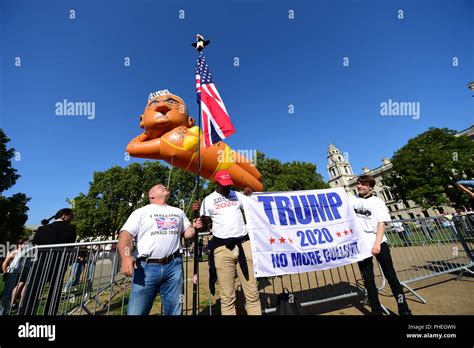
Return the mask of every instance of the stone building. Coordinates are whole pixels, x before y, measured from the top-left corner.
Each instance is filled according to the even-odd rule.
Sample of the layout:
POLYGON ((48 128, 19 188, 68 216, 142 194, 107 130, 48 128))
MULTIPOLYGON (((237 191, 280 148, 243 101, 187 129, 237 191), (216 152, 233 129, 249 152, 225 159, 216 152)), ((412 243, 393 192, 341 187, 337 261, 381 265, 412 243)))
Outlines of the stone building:
MULTIPOLYGON (((385 202, 389 210, 390 215, 400 219, 406 219, 415 218, 418 213, 423 217, 438 216, 439 212, 431 208, 425 210, 410 200, 406 201, 396 199, 387 185, 383 181, 382 176, 392 168, 392 164, 389 158, 383 158, 381 166, 371 169, 364 167, 361 174, 355 175, 346 153, 341 153, 339 149, 335 145, 330 144, 327 155, 328 162, 327 167, 329 178, 328 184, 332 187, 344 187, 349 196, 357 194, 356 187, 356 183, 358 175, 367 174, 372 175, 376 182, 373 192, 385 202)), ((442 207, 452 213, 453 209, 448 207, 442 207)))

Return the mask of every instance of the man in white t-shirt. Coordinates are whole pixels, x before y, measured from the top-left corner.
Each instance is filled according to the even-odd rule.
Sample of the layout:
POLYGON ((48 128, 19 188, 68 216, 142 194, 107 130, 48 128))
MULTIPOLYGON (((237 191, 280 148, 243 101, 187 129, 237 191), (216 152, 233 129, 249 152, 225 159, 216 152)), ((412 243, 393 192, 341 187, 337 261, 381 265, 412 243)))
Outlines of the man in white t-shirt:
POLYGON ((405 247, 411 246, 411 242, 410 241, 406 230, 405 229, 404 224, 400 221, 395 221, 397 220, 395 216, 391 216, 392 221, 390 225, 395 232, 397 233, 399 238, 405 247))
MULTIPOLYGON (((391 220, 385 203, 378 197, 372 195, 372 191, 375 185, 375 181, 373 177, 369 175, 363 175, 358 178, 357 186, 358 195, 349 198, 364 232, 363 236, 372 247, 371 251, 380 264, 394 296, 397 301, 398 309, 400 315, 411 315, 411 312, 407 304, 402 287, 397 277, 393 264, 389 248, 386 242, 388 238, 384 235, 385 227, 385 223, 391 220)), ((383 314, 383 310, 379 301, 377 289, 375 283, 372 256, 366 259, 358 262, 367 292, 369 301, 373 314, 383 314)))
MULTIPOLYGON (((200 211, 201 218, 197 220, 208 226, 212 223, 212 231, 213 237, 208 245, 210 274, 209 282, 211 293, 215 294, 215 281, 219 282, 221 302, 221 315, 236 315, 235 300, 236 300, 235 275, 239 277, 246 300, 246 310, 248 315, 258 315, 262 314, 256 279, 254 275, 250 242, 242 212, 242 200, 246 198, 243 194, 230 189, 233 184, 230 174, 227 170, 219 170, 215 176, 217 186, 216 191, 204 198, 200 211)), ((243 193, 250 194, 252 189, 246 188, 243 193)), ((193 205, 193 209, 199 209, 199 203, 193 205)))
POLYGON ((150 204, 136 210, 131 214, 122 228, 119 236, 118 249, 122 262, 122 272, 128 276, 133 275, 131 291, 127 311, 127 315, 147 315, 150 311, 157 293, 161 294, 164 315, 180 315, 182 310, 183 268, 181 253, 181 237, 191 239, 194 235, 194 227, 198 228, 202 225, 195 220, 192 226, 184 213, 181 209, 167 205, 170 193, 166 187, 160 184, 152 187, 148 193, 150 204), (137 251, 136 260, 131 254, 132 239, 136 239, 137 251))

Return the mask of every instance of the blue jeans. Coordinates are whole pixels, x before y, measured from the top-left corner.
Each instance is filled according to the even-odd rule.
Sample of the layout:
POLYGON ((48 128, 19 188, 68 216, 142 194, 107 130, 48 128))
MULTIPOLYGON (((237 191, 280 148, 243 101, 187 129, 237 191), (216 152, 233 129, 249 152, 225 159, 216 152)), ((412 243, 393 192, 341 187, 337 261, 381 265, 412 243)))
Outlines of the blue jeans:
POLYGON ((144 261, 138 261, 133 275, 131 292, 128 305, 127 315, 148 315, 151 309, 157 294, 160 293, 162 301, 164 315, 181 315, 182 310, 183 276, 183 262, 181 257, 173 259, 169 264, 158 264, 150 263, 148 264, 144 261))
POLYGON ((75 262, 72 267, 71 273, 69 278, 64 288, 66 292, 71 286, 75 287, 79 282, 83 267, 83 263, 75 262))

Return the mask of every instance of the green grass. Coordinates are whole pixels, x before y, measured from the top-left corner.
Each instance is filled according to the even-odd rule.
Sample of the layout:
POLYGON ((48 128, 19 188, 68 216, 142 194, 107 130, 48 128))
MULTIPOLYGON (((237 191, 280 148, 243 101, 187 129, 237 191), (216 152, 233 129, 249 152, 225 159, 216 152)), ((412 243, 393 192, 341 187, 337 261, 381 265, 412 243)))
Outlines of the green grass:
MULTIPOLYGON (((410 227, 411 230, 417 232, 415 233, 407 234, 408 240, 412 246, 421 246, 429 244, 437 243, 439 241, 450 241, 455 237, 452 237, 451 232, 449 228, 445 228, 437 229, 436 231, 432 231, 433 239, 434 240, 430 240, 419 228, 415 229, 414 227, 410 227)), ((396 247, 403 246, 404 244, 403 240, 400 238, 396 232, 391 232, 389 238, 389 242, 396 247)))

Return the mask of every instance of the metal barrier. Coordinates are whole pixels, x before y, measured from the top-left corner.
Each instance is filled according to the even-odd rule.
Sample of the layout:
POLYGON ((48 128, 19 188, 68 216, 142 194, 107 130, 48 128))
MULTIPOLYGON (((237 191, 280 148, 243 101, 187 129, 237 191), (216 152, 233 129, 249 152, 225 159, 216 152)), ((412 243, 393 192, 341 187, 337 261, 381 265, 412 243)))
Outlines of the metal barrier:
POLYGON ((389 223, 386 232, 396 272, 401 284, 423 302, 427 302, 411 288, 409 284, 443 274, 461 271, 461 275, 465 272, 474 273, 469 268, 473 266, 474 262, 469 244, 472 240, 473 233, 463 226, 456 223, 458 217, 450 220, 442 216, 428 218, 401 220, 395 220, 389 223), (470 234, 470 239, 467 238, 470 234))
MULTIPOLYGON (((20 252, 21 259, 10 274, 4 288, 1 314, 6 315, 32 314, 37 315, 125 315, 131 285, 130 278, 120 273, 120 259, 116 250, 117 241, 38 246, 20 252), (21 285, 25 288, 21 301, 18 305, 11 295, 21 293, 21 285)), ((391 221, 387 226, 386 233, 400 283, 422 301, 427 302, 408 285, 441 274, 458 271, 474 273, 468 268, 473 266, 472 249, 474 242, 474 215, 456 216, 452 221, 442 217, 391 221)), ((365 291, 360 273, 356 263, 322 271, 258 279, 261 300, 264 313, 275 313, 278 295, 287 289, 303 307, 364 295, 365 291)), ((200 271, 198 291, 198 314, 211 316, 218 308, 218 294, 211 296, 208 285, 207 242, 210 233, 200 233, 200 271)), ((183 248, 184 279, 183 300, 183 316, 192 314, 193 276, 193 246, 183 248)), ((375 267, 379 291, 386 285, 383 273, 375 267)), ((237 291, 237 313, 243 313, 243 294, 237 291)), ((162 311, 161 300, 158 296, 151 312, 159 315, 162 311)))
POLYGON ((351 264, 345 266, 319 271, 296 274, 292 274, 268 278, 259 278, 259 286, 262 290, 260 295, 264 313, 272 313, 276 312, 277 300, 279 294, 283 293, 286 289, 294 296, 294 300, 298 302, 302 307, 312 306, 318 304, 360 296, 364 294, 363 284, 361 278, 358 268, 356 264, 351 264))
MULTIPOLYGON (((120 258, 116 250, 117 241, 79 243, 37 246, 22 250, 15 268, 10 273, 3 292, 1 314, 8 315, 125 315, 130 291, 131 279, 120 272, 120 258), (24 288, 21 298, 15 295, 20 287, 24 288)), ((183 293, 183 315, 189 315, 192 311, 192 295, 193 273, 192 264, 194 247, 185 247, 183 253, 184 275, 185 279, 183 293)), ((210 233, 202 233, 200 238, 203 242, 199 249, 204 279, 200 280, 200 286, 207 289, 208 285, 205 280, 207 273, 207 241, 210 233)), ((204 302, 199 302, 198 310, 203 314, 212 313, 212 300, 208 295, 204 302)), ((161 298, 157 297, 152 312, 158 314, 162 313, 161 298)))
MULTIPOLYGON (((318 304, 360 296, 364 295, 365 291, 357 265, 352 264, 322 271, 263 278, 257 278, 263 312, 267 314, 276 312, 276 307, 278 295, 288 289, 302 307, 312 306, 318 304)), ((216 295, 212 296, 209 291, 208 280, 209 271, 207 261, 207 239, 211 237, 209 232, 199 234, 204 241, 200 247, 203 257, 200 267, 198 293, 199 303, 198 314, 211 315, 218 310, 219 286, 216 287, 216 295)), ((183 314, 191 314, 192 294, 192 262, 185 262, 185 288, 185 302, 183 306, 183 314)), ((245 299, 238 279, 236 279, 236 308, 237 314, 245 314, 245 299)), ((184 249, 184 254, 188 260, 192 261, 192 248, 184 249)))
POLYGON ((18 257, 22 258, 10 274, 4 288, 1 311, 3 315, 40 315, 109 314, 112 308, 116 307, 117 295, 121 294, 122 306, 117 314, 124 314, 123 305, 125 294, 125 289, 129 287, 130 282, 128 278, 119 273, 119 258, 115 248, 117 241, 97 242, 37 246, 23 250, 18 257), (24 287, 18 303, 16 298, 14 288, 24 287))
POLYGON ((466 244, 463 245, 466 251, 472 260, 474 251, 474 213, 471 213, 463 215, 457 215, 453 217, 452 223, 454 227, 457 232, 458 237, 461 242, 466 244))

